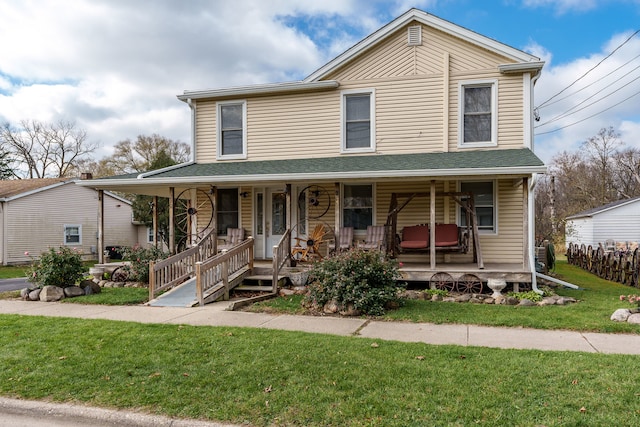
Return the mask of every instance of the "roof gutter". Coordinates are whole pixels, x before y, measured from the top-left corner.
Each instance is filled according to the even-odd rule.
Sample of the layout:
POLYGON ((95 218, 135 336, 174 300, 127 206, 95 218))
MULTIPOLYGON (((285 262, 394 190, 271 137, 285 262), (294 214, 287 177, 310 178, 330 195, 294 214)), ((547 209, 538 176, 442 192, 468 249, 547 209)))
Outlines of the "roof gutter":
POLYGON ((180 100, 188 103, 192 100, 211 98, 233 97, 242 96, 269 95, 324 90, 335 89, 340 86, 339 82, 332 80, 323 80, 325 81, 305 82, 301 81, 269 84, 255 85, 216 89, 205 90, 187 91, 176 97, 180 100))
POLYGON ((490 168, 474 169, 413 170, 388 171, 363 171, 307 173, 258 174, 242 175, 216 175, 153 178, 153 174, 188 165, 190 163, 186 163, 168 168, 139 175, 136 179, 96 179, 82 182, 84 185, 96 187, 103 186, 110 187, 115 186, 140 185, 141 181, 152 185, 200 184, 223 183, 246 183, 318 180, 355 179, 387 178, 432 177, 469 176, 490 174, 495 175, 527 175, 546 172, 546 167, 532 166, 495 169, 490 168))
POLYGON ((191 118, 191 160, 195 162, 196 156, 196 142, 195 138, 196 132, 195 134, 196 118, 196 107, 191 98, 189 98, 185 101, 190 108, 191 118))

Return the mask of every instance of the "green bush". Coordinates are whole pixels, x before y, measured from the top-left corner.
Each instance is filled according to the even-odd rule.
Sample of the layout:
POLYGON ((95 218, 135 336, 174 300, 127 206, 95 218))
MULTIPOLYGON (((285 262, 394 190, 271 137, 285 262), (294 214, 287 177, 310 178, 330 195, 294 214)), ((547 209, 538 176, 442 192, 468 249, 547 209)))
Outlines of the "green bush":
POLYGON ((339 254, 314 264, 309 273, 309 289, 303 304, 321 307, 329 301, 335 301, 341 310, 347 309, 351 305, 356 309, 367 315, 383 315, 388 302, 398 301, 397 295, 398 290, 403 288, 395 282, 400 278, 397 261, 386 258, 384 253, 379 251, 364 251, 356 249, 339 254))
POLYGON ((66 247, 61 247, 57 249, 51 248, 41 254, 40 259, 36 261, 31 269, 28 279, 31 282, 36 284, 41 287, 50 286, 68 287, 73 285, 82 278, 85 270, 82 261, 81 254, 74 249, 66 247))
POLYGON ((529 291, 525 292, 509 292, 508 295, 514 297, 519 300, 527 299, 533 302, 538 302, 542 301, 543 296, 539 294, 534 291, 529 291))
POLYGON ((131 265, 127 265, 123 268, 128 274, 129 280, 148 283, 149 279, 149 265, 151 261, 155 261, 167 258, 169 254, 153 246, 145 248, 138 246, 132 247, 122 247, 119 251, 122 255, 123 261, 129 261, 131 265))

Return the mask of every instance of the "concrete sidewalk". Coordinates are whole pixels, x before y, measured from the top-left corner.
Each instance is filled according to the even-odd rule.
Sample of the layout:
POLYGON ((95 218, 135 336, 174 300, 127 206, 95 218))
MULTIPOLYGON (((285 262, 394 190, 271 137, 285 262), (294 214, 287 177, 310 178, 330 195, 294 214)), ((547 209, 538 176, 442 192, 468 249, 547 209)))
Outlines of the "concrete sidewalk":
POLYGON ((523 328, 506 328, 471 325, 415 323, 374 321, 360 318, 343 318, 324 316, 302 316, 226 311, 229 302, 219 302, 200 307, 188 308, 174 307, 126 306, 112 306, 33 302, 14 300, 0 300, 0 314, 14 314, 128 321, 144 323, 185 324, 200 326, 229 326, 263 328, 360 337, 408 342, 419 342, 436 345, 450 344, 464 346, 474 346, 510 349, 536 349, 548 351, 578 351, 596 353, 640 355, 640 335, 595 333, 558 330, 542 330, 523 328))

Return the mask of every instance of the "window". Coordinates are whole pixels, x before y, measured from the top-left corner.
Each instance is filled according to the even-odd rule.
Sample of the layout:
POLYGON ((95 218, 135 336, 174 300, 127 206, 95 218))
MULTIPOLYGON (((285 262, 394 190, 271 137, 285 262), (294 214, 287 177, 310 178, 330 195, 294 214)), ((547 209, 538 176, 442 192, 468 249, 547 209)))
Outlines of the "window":
POLYGON ((228 102, 219 102, 217 105, 218 124, 217 129, 217 159, 242 159, 246 158, 247 147, 246 146, 246 101, 230 101, 228 102))
MULTIPOLYGON (((496 216, 494 182, 489 180, 486 182, 462 182, 460 185, 461 192, 468 192, 473 194, 474 200, 477 224, 480 232, 496 232, 495 221, 496 216)), ((466 211, 461 207, 459 211, 460 226, 466 227, 466 211)))
POLYGON ((343 92, 342 105, 342 152, 367 152, 375 150, 375 94, 374 90, 369 90, 365 91, 347 91, 343 92))
POLYGON ((216 203, 217 211, 217 235, 226 235, 227 231, 227 228, 238 228, 239 207, 238 196, 238 191, 237 187, 232 189, 217 189, 217 199, 216 203))
POLYGON ((373 224, 373 189, 372 185, 347 185, 345 184, 343 188, 343 226, 348 227, 352 227, 356 230, 366 230, 368 226, 373 224))
POLYGON ((480 81, 482 82, 465 83, 461 83, 460 88, 459 145, 476 147, 479 146, 489 146, 497 144, 497 124, 496 101, 496 81, 480 81))
POLYGON ((70 225, 64 224, 64 245, 80 245, 82 240, 81 231, 81 225, 70 225))
POLYGON ((153 244, 154 242, 154 236, 153 227, 147 227, 147 243, 153 244))

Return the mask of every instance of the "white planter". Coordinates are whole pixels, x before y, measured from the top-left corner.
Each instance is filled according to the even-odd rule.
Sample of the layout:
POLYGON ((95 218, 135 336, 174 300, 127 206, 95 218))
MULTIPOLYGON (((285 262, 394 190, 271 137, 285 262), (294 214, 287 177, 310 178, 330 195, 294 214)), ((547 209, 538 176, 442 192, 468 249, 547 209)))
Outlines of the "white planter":
POLYGON ((92 275, 95 279, 100 280, 103 278, 104 270, 104 268, 102 267, 93 267, 89 268, 89 274, 92 275))
POLYGON ((501 292, 506 286, 506 281, 502 279, 488 279, 487 284, 489 288, 493 291, 492 297, 494 298, 502 296, 501 292))
POLYGON ((308 277, 309 273, 305 270, 301 270, 297 271, 290 270, 288 273, 288 276, 290 280, 294 286, 303 286, 307 284, 308 277))

